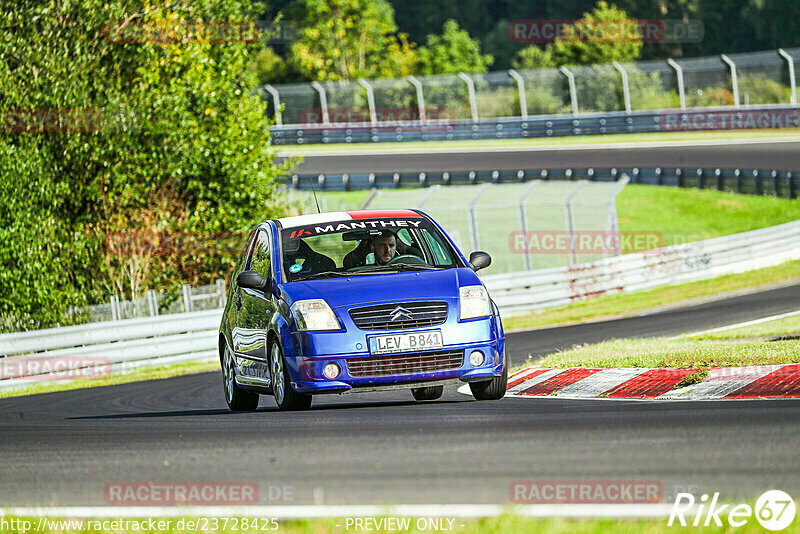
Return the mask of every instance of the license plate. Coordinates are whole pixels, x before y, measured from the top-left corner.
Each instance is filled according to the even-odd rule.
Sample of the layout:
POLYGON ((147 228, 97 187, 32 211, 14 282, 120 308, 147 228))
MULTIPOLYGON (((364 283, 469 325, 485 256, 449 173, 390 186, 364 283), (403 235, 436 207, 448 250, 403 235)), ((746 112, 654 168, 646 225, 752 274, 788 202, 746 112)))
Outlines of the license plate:
POLYGON ((368 338, 370 353, 375 354, 407 352, 430 350, 440 349, 444 347, 440 330, 431 331, 411 333, 397 334, 374 336, 368 338))

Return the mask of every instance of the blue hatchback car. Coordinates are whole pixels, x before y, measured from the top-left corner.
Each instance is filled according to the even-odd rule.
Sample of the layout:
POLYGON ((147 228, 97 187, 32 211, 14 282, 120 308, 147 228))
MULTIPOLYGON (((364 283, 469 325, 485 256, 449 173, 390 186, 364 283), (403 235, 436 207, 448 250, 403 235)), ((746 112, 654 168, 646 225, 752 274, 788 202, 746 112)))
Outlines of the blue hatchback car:
POLYGON ((447 383, 468 383, 476 400, 501 399, 506 391, 508 373, 504 347, 504 335, 498 310, 475 271, 488 266, 492 260, 485 252, 473 252, 467 260, 440 226, 429 216, 418 210, 368 210, 305 215, 262 222, 251 232, 236 263, 219 333, 219 350, 226 401, 232 411, 255 410, 261 394, 272 394, 281 410, 308 410, 313 395, 409 388, 416 400, 436 400, 447 383))

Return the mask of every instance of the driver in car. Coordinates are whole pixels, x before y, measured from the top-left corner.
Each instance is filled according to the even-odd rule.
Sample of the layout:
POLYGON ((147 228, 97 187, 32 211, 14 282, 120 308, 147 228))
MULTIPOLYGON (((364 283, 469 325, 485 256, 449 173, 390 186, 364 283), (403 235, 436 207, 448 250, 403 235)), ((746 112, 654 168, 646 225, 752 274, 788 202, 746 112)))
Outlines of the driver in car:
POLYGON ((386 265, 389 261, 398 256, 396 238, 394 233, 389 230, 382 230, 380 234, 372 237, 370 249, 374 255, 375 263, 379 265, 386 265))

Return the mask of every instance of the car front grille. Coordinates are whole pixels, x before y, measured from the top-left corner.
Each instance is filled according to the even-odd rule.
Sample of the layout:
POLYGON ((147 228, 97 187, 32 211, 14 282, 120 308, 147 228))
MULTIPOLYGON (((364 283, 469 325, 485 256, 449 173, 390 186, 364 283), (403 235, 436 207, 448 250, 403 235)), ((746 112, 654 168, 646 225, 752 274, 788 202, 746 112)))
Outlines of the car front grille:
POLYGON ((425 301, 397 304, 386 304, 350 309, 350 316, 358 328, 365 330, 384 330, 407 329, 437 325, 444 323, 447 317, 447 302, 429 302, 425 301))
POLYGON ((407 355, 389 355, 355 358, 347 360, 347 365, 351 376, 355 377, 374 376, 386 376, 459 369, 463 364, 463 351, 448 351, 407 355))

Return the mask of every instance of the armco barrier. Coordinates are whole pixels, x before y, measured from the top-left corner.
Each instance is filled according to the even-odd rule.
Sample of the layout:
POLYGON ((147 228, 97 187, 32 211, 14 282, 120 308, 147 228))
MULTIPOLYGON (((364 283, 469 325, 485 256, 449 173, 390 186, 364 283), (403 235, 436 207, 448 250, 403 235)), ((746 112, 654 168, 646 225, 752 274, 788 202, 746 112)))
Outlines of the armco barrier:
MULTIPOLYGON (((113 371, 187 361, 214 360, 217 356, 218 328, 222 313, 221 309, 175 314, 165 316, 104 322, 0 335, 0 366, 21 355, 30 361, 40 360, 50 362, 50 366, 27 364, 25 376, 38 375, 37 380, 45 381, 58 378, 51 371, 55 361, 69 366, 70 370, 87 369, 96 366, 110 366, 113 371)), ((12 366, 7 365, 0 377, 0 388, 32 384, 30 380, 21 382, 15 379, 22 375, 12 366), (10 368, 11 377, 5 370, 10 368)))
POLYGON ((608 182, 615 182, 624 177, 632 184, 659 185, 710 189, 748 194, 776 196, 786 198, 797 198, 800 193, 800 171, 770 169, 653 167, 649 168, 631 167, 616 167, 618 168, 504 169, 474 171, 458 170, 427 172, 414 172, 292 175, 283 178, 284 184, 297 190, 336 191, 348 191, 368 189, 389 189, 490 183, 505 184, 528 182, 534 180, 554 180, 608 182))
POLYGON ((540 309, 555 307, 600 296, 654 288, 660 286, 702 280, 723 275, 776 265, 786 261, 800 259, 800 220, 781 225, 723 237, 608 258, 587 264, 517 273, 482 276, 483 280, 501 311, 507 314, 515 314, 540 309))
MULTIPOLYGON (((483 280, 502 313, 508 315, 562 305, 603 295, 647 289, 665 285, 706 279, 722 275, 775 265, 786 261, 800 259, 800 220, 781 225, 708 240, 608 258, 593 263, 557 268, 498 275, 483 275, 483 280)), ((149 365, 159 365, 184 361, 213 360, 217 358, 218 327, 222 309, 116 321, 0 335, 0 366, 22 356, 26 359, 85 358, 88 365, 97 360, 107 361, 113 371, 149 365)), ((31 381, 17 374, 0 380, 0 388, 30 385, 31 381)), ((48 373, 29 372, 41 380, 48 381, 48 373)))
POLYGON ((292 125, 271 127, 273 145, 309 144, 370 143, 416 141, 474 140, 552 137, 611 134, 723 130, 771 128, 800 128, 800 106, 779 104, 742 108, 719 108, 705 109, 594 113, 577 115, 549 115, 523 118, 515 117, 481 119, 477 122, 470 119, 457 119, 444 124, 415 121, 401 124, 382 123, 374 126, 292 125))

